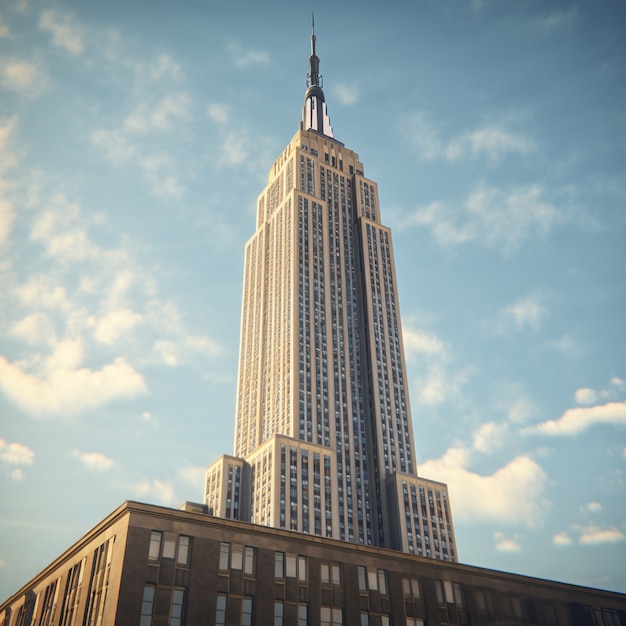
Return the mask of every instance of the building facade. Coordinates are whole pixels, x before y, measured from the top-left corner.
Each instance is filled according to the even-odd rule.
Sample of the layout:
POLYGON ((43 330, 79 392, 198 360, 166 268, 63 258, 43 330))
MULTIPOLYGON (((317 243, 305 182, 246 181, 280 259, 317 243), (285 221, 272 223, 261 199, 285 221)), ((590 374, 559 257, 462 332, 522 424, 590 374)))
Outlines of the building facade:
POLYGON ((450 561, 458 560, 447 485, 418 477, 416 464, 391 233, 381 222, 377 184, 366 177, 358 154, 336 140, 328 117, 313 32, 301 127, 271 168, 268 183, 258 198, 256 232, 246 244, 234 456, 223 456, 206 471, 205 502, 214 515, 366 545, 390 547, 414 554, 450 561))
POLYGON ((127 501, 118 508, 0 606, 0 626, 269 626, 343 625, 358 626, 626 626, 626 595, 591 589, 409 555, 402 552, 323 538, 311 538, 299 533, 208 516, 201 505, 189 505, 182 511, 127 501))

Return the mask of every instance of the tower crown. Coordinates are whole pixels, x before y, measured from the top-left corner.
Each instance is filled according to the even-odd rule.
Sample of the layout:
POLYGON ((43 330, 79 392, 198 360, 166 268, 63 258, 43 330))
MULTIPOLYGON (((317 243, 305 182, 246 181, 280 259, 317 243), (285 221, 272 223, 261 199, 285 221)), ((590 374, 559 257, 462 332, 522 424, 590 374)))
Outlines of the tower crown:
POLYGON ((303 119, 302 121, 304 130, 313 130, 329 137, 334 138, 332 129, 326 108, 324 93, 322 88, 323 78, 319 72, 319 58, 316 53, 316 39, 314 27, 314 16, 312 16, 311 53, 309 59, 309 71, 307 74, 307 88, 303 110, 303 119))

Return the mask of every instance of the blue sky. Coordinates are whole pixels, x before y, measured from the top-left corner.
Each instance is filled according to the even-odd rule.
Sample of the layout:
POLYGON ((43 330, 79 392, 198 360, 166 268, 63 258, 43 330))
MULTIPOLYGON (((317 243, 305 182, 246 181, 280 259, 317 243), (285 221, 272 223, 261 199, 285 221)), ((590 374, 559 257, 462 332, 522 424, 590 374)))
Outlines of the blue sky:
POLYGON ((185 500, 201 500, 204 467, 233 446, 243 247, 254 229, 256 200, 273 162, 298 128, 305 88, 312 7, 329 112, 336 137, 361 155, 366 175, 379 183, 382 222, 392 226, 420 474, 449 483, 461 561, 477 565, 626 592, 626 42, 626 5, 621 2, 495 2, 334 3, 149 1, 92 3, 28 0, 2 3, 0 15, 0 595, 7 597, 126 498, 174 506, 185 500))

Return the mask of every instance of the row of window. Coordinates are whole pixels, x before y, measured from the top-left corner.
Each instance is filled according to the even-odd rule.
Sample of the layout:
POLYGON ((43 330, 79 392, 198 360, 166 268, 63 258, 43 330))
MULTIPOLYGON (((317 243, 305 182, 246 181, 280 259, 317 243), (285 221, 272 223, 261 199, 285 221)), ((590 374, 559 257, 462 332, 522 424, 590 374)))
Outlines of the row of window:
POLYGON ((161 558, 168 559, 175 559, 177 565, 186 566, 190 565, 191 549, 191 537, 183 535, 176 536, 172 533, 163 533, 159 531, 152 531, 149 548, 149 553, 148 557, 150 561, 157 561, 161 558))

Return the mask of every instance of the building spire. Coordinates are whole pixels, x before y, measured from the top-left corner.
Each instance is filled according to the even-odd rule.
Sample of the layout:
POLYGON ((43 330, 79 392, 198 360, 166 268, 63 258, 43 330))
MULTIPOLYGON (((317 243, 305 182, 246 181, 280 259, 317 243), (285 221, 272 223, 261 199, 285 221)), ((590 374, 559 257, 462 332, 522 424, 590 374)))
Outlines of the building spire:
POLYGON ((309 59, 309 71, 307 75, 307 90, 305 94, 305 101, 303 111, 303 126, 305 130, 313 130, 330 137, 334 138, 332 128, 327 114, 324 94, 322 88, 323 81, 319 71, 319 58, 316 53, 316 41, 314 19, 314 14, 312 14, 311 53, 309 59))
POLYGON ((307 75, 307 87, 314 85, 321 86, 320 81, 322 77, 319 74, 319 58, 316 53, 316 41, 314 19, 314 14, 312 14, 312 23, 311 46, 311 54, 309 58, 309 72, 307 75))

